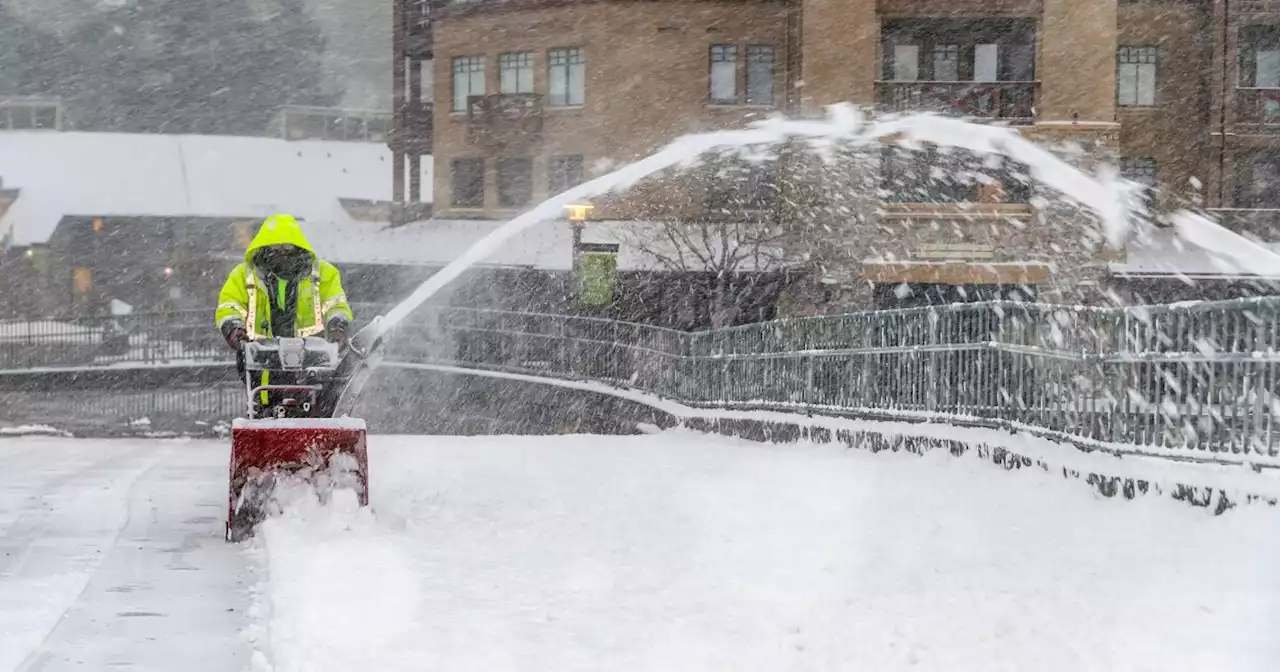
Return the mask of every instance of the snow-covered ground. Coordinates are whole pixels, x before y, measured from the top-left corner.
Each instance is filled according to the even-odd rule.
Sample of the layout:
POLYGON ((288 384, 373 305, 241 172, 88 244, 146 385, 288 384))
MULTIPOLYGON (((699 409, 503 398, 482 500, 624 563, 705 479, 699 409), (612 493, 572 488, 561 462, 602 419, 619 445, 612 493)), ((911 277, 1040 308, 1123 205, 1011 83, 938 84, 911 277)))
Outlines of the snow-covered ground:
POLYGON ((34 437, 0 440, 0 670, 114 669, 183 670, 722 670, 1274 670, 1280 662, 1279 510, 1252 505, 1216 517, 1162 497, 1129 502, 1102 499, 1082 484, 1032 470, 1010 475, 978 459, 863 452, 822 445, 766 445, 681 431, 634 437, 370 437, 373 514, 340 496, 328 508, 297 501, 242 549, 220 543, 226 445, 218 442, 98 441, 34 437))
POLYGON ((239 635, 248 606, 249 567, 242 552, 222 542, 225 506, 226 447, 213 442, 142 440, 125 441, 29 437, 0 440, 0 671, 109 670, 244 670, 250 657, 239 635))

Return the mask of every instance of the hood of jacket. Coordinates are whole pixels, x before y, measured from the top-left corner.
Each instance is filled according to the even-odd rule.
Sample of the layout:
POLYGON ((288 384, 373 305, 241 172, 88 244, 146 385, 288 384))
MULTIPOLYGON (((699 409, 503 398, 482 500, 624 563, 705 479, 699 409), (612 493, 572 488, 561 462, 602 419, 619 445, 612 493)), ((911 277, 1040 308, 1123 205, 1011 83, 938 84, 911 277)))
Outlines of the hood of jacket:
POLYGON ((273 215, 264 221, 255 237, 246 250, 244 257, 246 264, 253 265, 255 256, 258 250, 272 245, 291 244, 308 252, 314 264, 315 256, 314 249, 304 235, 300 226, 294 217, 287 215, 273 215))

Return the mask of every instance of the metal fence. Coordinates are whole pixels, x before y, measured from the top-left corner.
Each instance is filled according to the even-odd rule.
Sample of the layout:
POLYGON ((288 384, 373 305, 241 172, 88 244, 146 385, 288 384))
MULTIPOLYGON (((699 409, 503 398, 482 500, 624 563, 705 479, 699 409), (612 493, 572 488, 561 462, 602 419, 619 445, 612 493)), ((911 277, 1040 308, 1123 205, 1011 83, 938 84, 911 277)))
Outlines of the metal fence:
POLYGON ((212 313, 207 311, 174 311, 167 313, 151 313, 122 316, 76 317, 15 320, 0 320, 0 370, 25 370, 41 368, 98 368, 112 366, 199 363, 230 360, 231 355, 212 325, 212 313))
MULTIPOLYGON (((398 327, 386 345, 388 359, 598 381, 631 387, 697 406, 818 411, 850 415, 924 418, 1033 430, 1084 443, 1130 445, 1233 461, 1278 456, 1276 415, 1280 412, 1280 296, 1229 301, 1121 308, 1093 308, 1010 302, 987 302, 785 320, 693 333, 595 318, 425 306, 398 327)), ((204 312, 88 319, 0 322, 0 368, 8 372, 68 367, 102 368, 227 361, 230 355, 204 312)), ((361 316, 384 312, 371 305, 357 307, 361 316)))
POLYGON ((694 333, 600 319, 453 308, 430 308, 399 327, 387 350, 390 358, 559 377, 595 380, 632 387, 697 406, 818 411, 857 415, 903 416, 1032 429, 1084 443, 1142 446, 1211 459, 1277 457, 1276 417, 1280 410, 1279 296, 1232 301, 1122 308, 1096 308, 1010 302, 975 303, 786 320, 694 333))

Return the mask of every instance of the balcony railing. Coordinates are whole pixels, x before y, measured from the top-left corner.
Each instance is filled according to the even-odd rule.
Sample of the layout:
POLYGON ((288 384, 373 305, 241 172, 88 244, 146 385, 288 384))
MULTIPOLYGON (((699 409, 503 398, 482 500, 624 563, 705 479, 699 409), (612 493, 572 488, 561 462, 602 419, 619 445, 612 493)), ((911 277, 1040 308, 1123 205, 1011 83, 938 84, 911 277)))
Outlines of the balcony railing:
POLYGON ((882 110, 891 112, 928 111, 969 118, 998 120, 1018 124, 1034 123, 1038 82, 919 82, 882 81, 877 83, 877 101, 882 110))
POLYGON ((304 106, 285 106, 281 108, 279 123, 283 137, 288 140, 306 140, 310 139, 381 143, 386 142, 393 117, 390 112, 379 110, 352 110, 335 108, 304 106))
POLYGON ((533 141, 540 137, 543 124, 543 105, 542 96, 537 94, 494 94, 482 96, 472 96, 468 98, 467 119, 468 139, 472 144, 495 145, 507 145, 533 141))

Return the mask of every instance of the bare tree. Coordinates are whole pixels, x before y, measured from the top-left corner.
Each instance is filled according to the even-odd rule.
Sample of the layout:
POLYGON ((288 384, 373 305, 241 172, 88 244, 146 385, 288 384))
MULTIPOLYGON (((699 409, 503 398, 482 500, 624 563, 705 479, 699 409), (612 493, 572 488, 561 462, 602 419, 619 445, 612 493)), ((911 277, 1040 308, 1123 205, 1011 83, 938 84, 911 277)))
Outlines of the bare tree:
POLYGON ((731 326, 743 316, 759 320, 757 313, 771 309, 780 293, 798 278, 805 260, 790 252, 785 229, 764 218, 744 219, 716 217, 693 220, 670 220, 629 224, 623 234, 624 242, 637 251, 657 269, 686 279, 689 293, 686 299, 697 305, 706 306, 712 328, 731 326))

